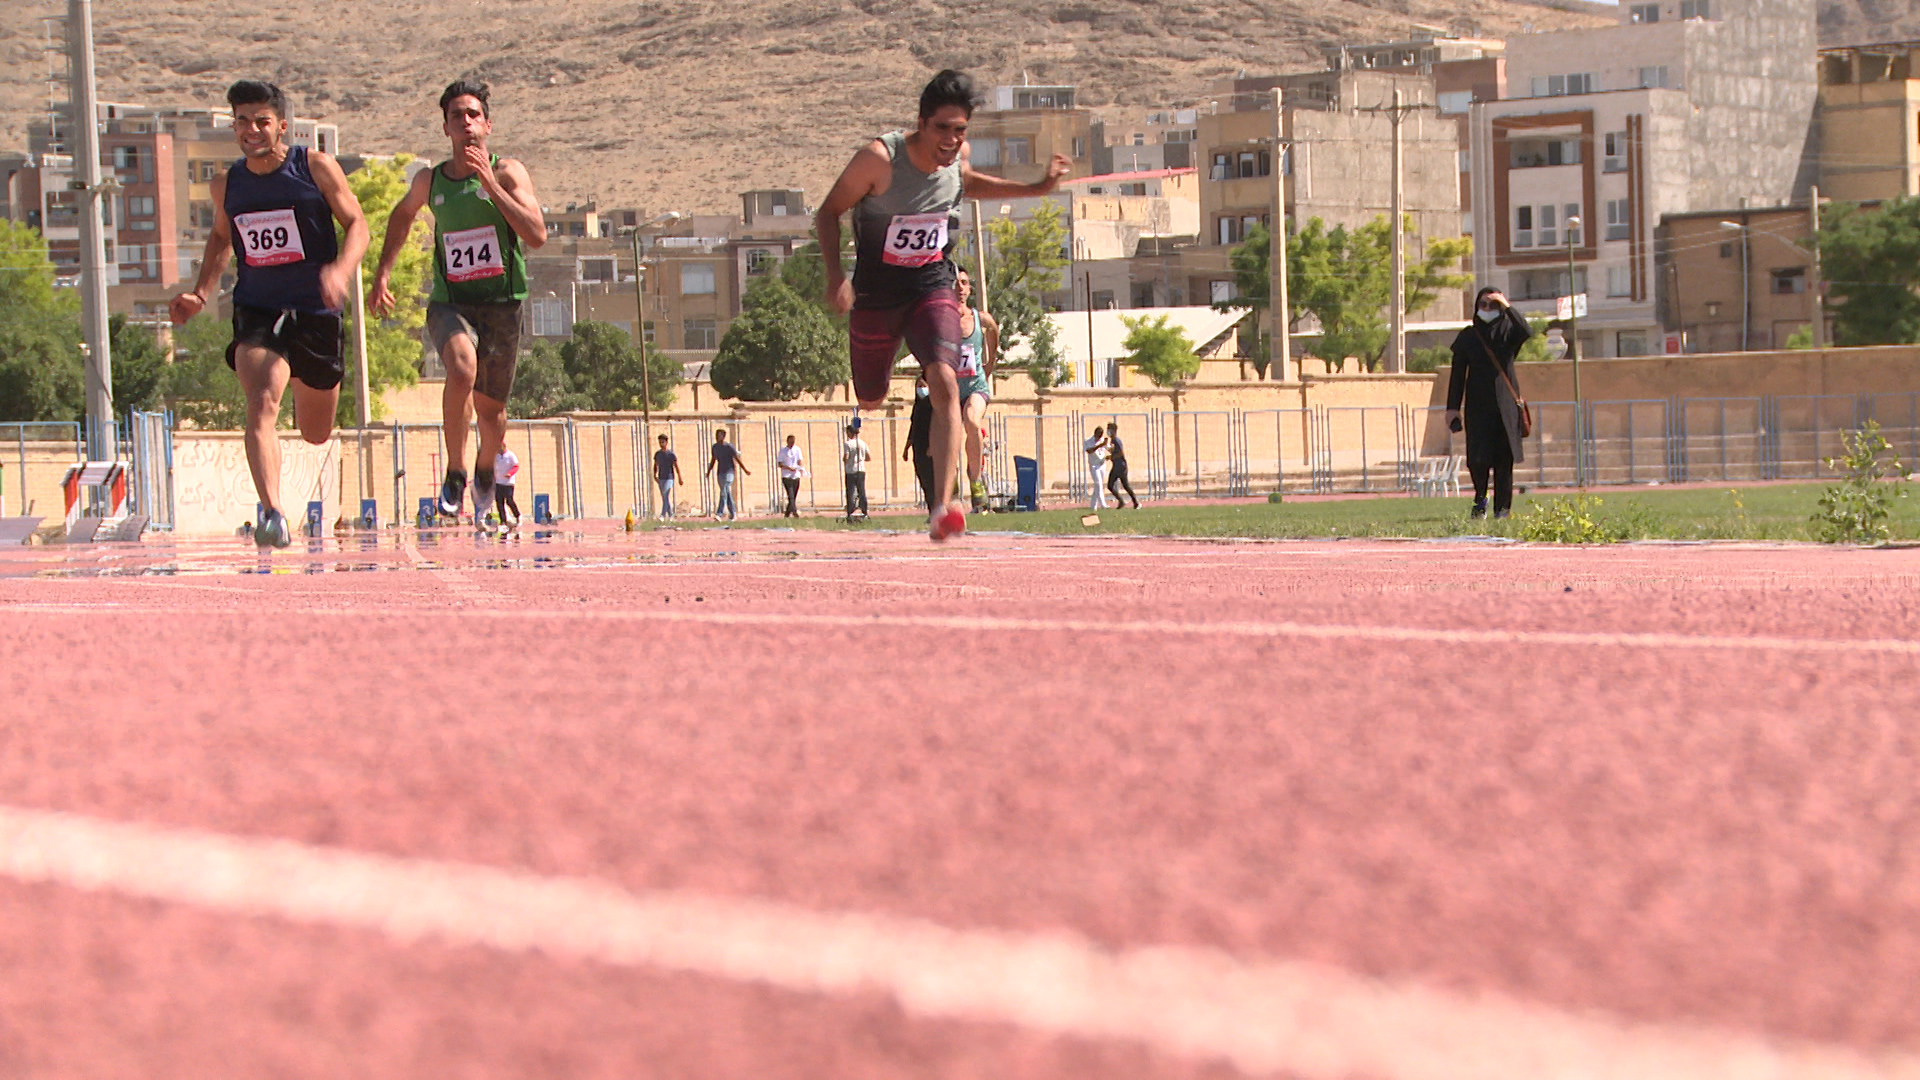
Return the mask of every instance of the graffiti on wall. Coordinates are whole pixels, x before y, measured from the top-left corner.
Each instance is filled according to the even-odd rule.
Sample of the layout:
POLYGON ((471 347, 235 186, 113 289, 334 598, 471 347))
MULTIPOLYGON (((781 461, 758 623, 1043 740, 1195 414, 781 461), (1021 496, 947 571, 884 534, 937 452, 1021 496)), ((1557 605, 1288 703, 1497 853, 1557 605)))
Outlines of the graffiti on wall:
MULTIPOLYGON (((203 435, 181 432, 174 437, 174 475, 177 533, 184 535, 230 533, 255 517, 257 497, 241 437, 230 435, 203 435)), ((296 436, 279 439, 282 458, 280 485, 282 508, 297 529, 309 501, 323 502, 323 522, 329 524, 339 515, 340 450, 337 438, 317 447, 296 436)))

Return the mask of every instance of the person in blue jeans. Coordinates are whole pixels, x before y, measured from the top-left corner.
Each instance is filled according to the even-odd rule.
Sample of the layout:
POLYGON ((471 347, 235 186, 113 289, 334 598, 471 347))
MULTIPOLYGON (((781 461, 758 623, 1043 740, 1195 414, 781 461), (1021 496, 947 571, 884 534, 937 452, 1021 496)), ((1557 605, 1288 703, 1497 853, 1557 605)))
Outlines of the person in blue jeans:
POLYGON ((719 503, 714 516, 734 520, 737 512, 733 491, 736 471, 750 476, 751 472, 745 467, 735 446, 729 442, 726 431, 722 429, 716 431, 707 473, 716 476, 719 492, 719 503))
POLYGON ((682 478, 676 455, 669 447, 669 437, 663 434, 658 437, 658 449, 653 457, 654 477, 660 491, 661 499, 660 515, 664 518, 675 517, 673 495, 676 484, 682 478))

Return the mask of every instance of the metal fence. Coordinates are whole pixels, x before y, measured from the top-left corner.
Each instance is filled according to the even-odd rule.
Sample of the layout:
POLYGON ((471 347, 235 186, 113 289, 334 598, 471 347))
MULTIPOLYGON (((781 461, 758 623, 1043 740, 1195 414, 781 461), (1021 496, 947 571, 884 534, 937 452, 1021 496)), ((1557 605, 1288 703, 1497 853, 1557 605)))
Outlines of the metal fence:
POLYGON ((81 425, 73 422, 0 422, 0 516, 30 514, 57 519, 63 508, 60 484, 68 468, 86 457, 81 425))

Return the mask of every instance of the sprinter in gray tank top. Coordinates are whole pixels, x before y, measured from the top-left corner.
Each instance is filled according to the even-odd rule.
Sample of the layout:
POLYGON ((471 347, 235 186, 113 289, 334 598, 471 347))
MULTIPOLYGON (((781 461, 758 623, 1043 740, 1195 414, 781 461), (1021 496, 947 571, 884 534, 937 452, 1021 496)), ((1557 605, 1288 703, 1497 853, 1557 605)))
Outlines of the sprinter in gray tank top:
MULTIPOLYGON (((955 70, 941 71, 922 91, 916 130, 883 135, 855 154, 816 214, 816 229, 826 273, 826 301, 836 312, 849 313, 853 384, 861 409, 877 408, 887 396, 893 362, 903 339, 921 365, 934 411, 931 443, 937 492, 950 492, 964 434, 958 387, 961 312, 950 259, 961 198, 1033 197, 1049 194, 1074 165, 1068 157, 1055 155, 1040 181, 1028 185, 978 173, 970 167, 965 133, 978 100, 971 78, 955 70), (847 281, 840 257, 841 215, 853 212, 857 261, 852 282, 847 281)), ((940 504, 930 510, 929 536, 940 541, 965 531, 964 512, 958 504, 940 504)))

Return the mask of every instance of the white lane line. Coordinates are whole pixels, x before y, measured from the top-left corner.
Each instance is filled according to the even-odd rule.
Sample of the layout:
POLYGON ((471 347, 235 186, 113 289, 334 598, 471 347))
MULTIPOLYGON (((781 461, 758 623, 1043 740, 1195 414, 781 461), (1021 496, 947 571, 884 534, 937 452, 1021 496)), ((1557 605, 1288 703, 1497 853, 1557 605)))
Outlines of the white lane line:
POLYGON ((823 615, 796 613, 552 610, 521 608, 458 609, 385 607, 379 610, 302 607, 227 609, 140 608, 79 605, 0 604, 0 612, 91 616, 110 615, 176 618, 192 615, 232 616, 388 618, 527 619, 849 629, 930 629, 974 633, 1029 632, 1048 634, 1089 633, 1381 641, 1392 643, 1676 649, 1920 656, 1920 639, 1828 639, 1659 633, 1487 630, 1239 621, 1201 623, 1160 620, 1097 620, 915 615, 823 615))
POLYGON ((1466 994, 1375 981, 1312 963, 1249 960, 1208 949, 1163 946, 1110 951, 1070 933, 1019 933, 957 929, 917 919, 849 912, 818 912, 781 903, 666 891, 634 894, 590 879, 540 876, 474 865, 379 856, 296 843, 116 822, 57 812, 0 807, 0 876, 234 913, 374 931, 406 943, 426 939, 681 972, 823 994, 885 991, 918 1016, 1005 1023, 1053 1035, 1136 1041, 1181 1056, 1225 1060, 1252 1074, 1283 1071, 1317 1080, 1365 1075, 1394 1080, 1621 1080, 1736 1077, 1745 1080, 1858 1080, 1920 1077, 1920 1057, 1897 1050, 1869 1053, 1838 1046, 1783 1042, 1738 1032, 1643 1024, 1551 1009, 1488 993, 1466 994))

